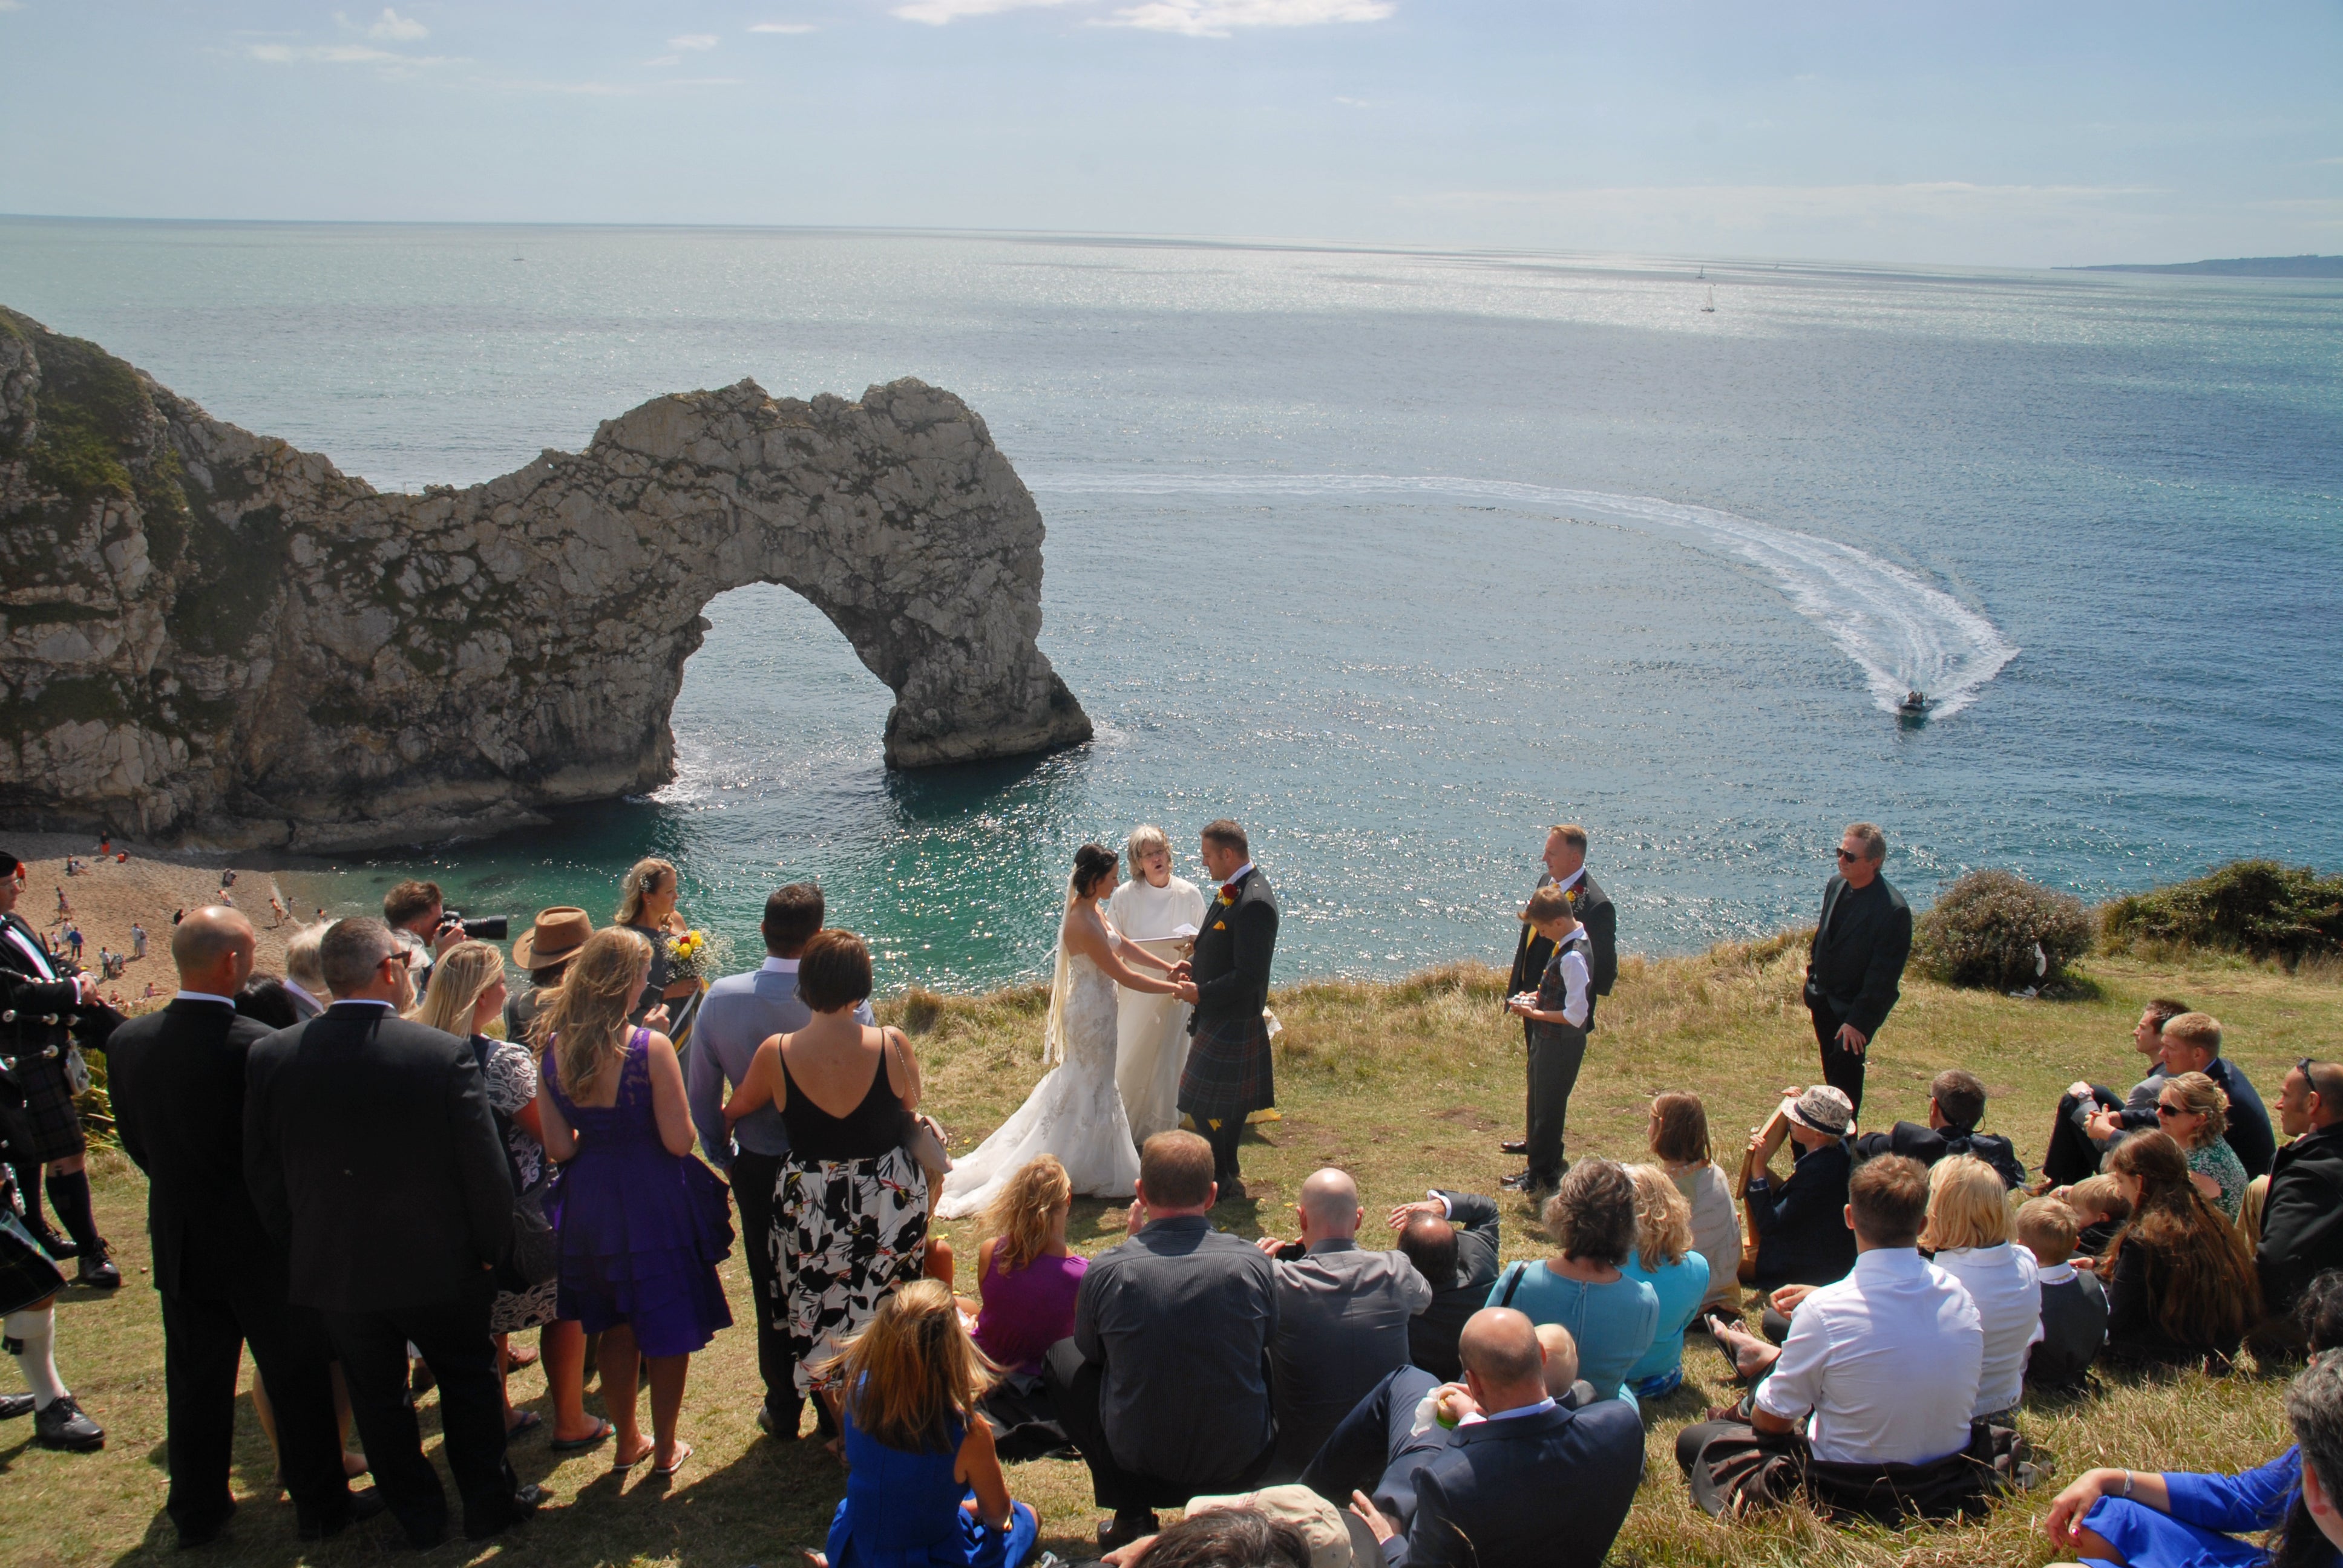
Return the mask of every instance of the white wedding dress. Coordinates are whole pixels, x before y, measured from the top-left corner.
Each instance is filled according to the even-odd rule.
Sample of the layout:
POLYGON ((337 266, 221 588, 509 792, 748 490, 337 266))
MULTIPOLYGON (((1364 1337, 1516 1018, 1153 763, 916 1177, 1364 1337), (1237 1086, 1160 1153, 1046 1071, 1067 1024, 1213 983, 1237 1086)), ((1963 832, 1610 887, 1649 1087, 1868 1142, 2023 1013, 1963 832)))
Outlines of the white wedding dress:
POLYGON ((1085 956, 1067 952, 1061 933, 1051 1013, 1049 1055, 1060 1059, 1011 1118, 970 1154, 957 1158, 935 1208, 939 1219, 954 1220, 982 1211, 1015 1171, 1041 1154, 1054 1154, 1067 1170, 1074 1193, 1094 1197, 1131 1198, 1141 1166, 1116 1081, 1119 986, 1085 956))

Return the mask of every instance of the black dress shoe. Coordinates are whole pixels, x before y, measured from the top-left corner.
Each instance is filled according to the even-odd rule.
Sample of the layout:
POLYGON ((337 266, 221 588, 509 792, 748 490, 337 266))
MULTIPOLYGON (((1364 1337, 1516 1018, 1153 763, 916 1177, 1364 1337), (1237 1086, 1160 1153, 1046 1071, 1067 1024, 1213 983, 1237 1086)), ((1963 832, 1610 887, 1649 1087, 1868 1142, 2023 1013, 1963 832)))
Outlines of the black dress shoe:
POLYGON ((0 1395, 0 1421, 13 1420, 34 1412, 35 1407, 34 1396, 28 1393, 0 1395))
POLYGON ((1499 1146, 1501 1152, 1508 1155, 1525 1156, 1528 1151, 1526 1139, 1502 1141, 1499 1146))
POLYGON ((79 1246, 67 1238, 58 1234, 43 1221, 27 1217, 25 1223, 38 1244, 53 1260, 64 1261, 79 1257, 79 1246))
POLYGON ((123 1284, 123 1278, 117 1267, 103 1254, 94 1258, 82 1258, 76 1276, 75 1283, 109 1291, 117 1289, 123 1284))
POLYGON ((1097 1531, 1097 1540, 1102 1553, 1115 1550, 1144 1536, 1157 1533, 1157 1519, 1151 1511, 1117 1512, 1111 1523, 1101 1524, 1097 1531))
POLYGON ((93 1452, 104 1448, 105 1431, 82 1412, 71 1395, 65 1394, 52 1402, 47 1407, 35 1411, 35 1442, 44 1448, 71 1452, 93 1452))
POLYGON ((465 1531, 466 1539, 475 1541, 489 1538, 530 1517, 539 1505, 551 1497, 549 1490, 537 1483, 523 1483, 514 1493, 498 1518, 475 1521, 468 1515, 465 1531))

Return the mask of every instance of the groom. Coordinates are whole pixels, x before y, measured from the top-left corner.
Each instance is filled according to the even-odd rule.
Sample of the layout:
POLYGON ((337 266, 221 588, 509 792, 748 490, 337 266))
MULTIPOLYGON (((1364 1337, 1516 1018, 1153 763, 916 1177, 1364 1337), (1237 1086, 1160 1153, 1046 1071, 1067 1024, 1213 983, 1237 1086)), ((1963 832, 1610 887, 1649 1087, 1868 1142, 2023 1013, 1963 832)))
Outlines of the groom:
POLYGON ((1191 1025, 1193 1039, 1182 1073, 1177 1103, 1211 1143, 1222 1198, 1245 1196, 1239 1176, 1238 1148, 1249 1112, 1274 1105, 1271 1042, 1263 1019, 1278 925, 1278 907, 1266 879, 1252 862, 1247 837, 1239 824, 1223 818, 1202 829, 1202 856, 1208 872, 1222 885, 1206 914, 1180 995, 1193 1006, 1191 1025))

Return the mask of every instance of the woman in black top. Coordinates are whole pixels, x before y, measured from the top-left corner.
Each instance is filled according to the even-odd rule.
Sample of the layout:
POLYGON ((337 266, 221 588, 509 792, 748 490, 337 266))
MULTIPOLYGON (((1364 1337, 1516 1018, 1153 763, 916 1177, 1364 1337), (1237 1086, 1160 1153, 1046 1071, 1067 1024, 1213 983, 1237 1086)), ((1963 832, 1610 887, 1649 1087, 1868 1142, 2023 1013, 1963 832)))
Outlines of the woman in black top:
POLYGON ((672 982, 671 943, 689 929, 677 910, 680 879, 672 862, 652 857, 639 861, 627 874, 613 923, 636 930, 650 942, 653 955, 649 976, 629 1020, 639 1024, 650 1021, 648 1015, 673 992, 676 999, 690 995, 696 981, 672 982))
MULTIPOLYGON (((898 1285, 920 1277, 929 1221, 926 1175, 902 1145, 921 1093, 917 1064, 900 1030, 862 1027, 853 1014, 873 988, 869 950, 853 932, 821 930, 806 946, 798 973, 799 994, 814 1014, 805 1029, 765 1040, 725 1111, 729 1122, 771 1102, 787 1126, 791 1147, 778 1170, 773 1241, 781 1263, 775 1289, 800 1395, 817 1389, 811 1363, 833 1360, 842 1341, 860 1332, 898 1285)), ((820 1388, 835 1414, 838 1390, 820 1388)))
POLYGON ((2133 1203, 2133 1214, 2098 1266, 2108 1297, 2107 1355, 2131 1363, 2206 1364, 2223 1372, 2260 1313, 2260 1293, 2253 1252, 2226 1218, 2193 1184, 2187 1156, 2174 1139, 2159 1131, 2134 1134, 2108 1154, 2106 1168, 2133 1203))

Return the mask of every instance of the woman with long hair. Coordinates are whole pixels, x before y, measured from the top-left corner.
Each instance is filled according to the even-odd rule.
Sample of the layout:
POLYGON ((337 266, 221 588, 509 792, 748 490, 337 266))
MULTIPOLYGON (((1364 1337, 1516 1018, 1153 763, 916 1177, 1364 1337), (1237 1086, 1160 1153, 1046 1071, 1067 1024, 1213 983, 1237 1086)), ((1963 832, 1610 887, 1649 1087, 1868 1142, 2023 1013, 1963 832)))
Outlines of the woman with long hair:
POLYGON ((1684 1334, 1709 1293, 1709 1261, 1693 1247, 1692 1207, 1667 1172, 1654 1164, 1634 1164, 1625 1168, 1634 1186, 1637 1219, 1636 1248, 1620 1266, 1623 1275, 1649 1284, 1658 1300, 1658 1319, 1650 1350, 1628 1370, 1624 1381, 1639 1400, 1665 1396, 1682 1383, 1684 1334))
POLYGON ((2180 1144, 2161 1131, 2129 1137, 2108 1154, 2106 1168, 2133 1204, 2132 1217, 2113 1241, 2099 1268, 2109 1299, 2108 1354, 2118 1361, 2169 1364, 2213 1364, 2224 1370, 2249 1329, 2259 1320, 2261 1301, 2253 1252, 2226 1217, 2196 1186, 2180 1144))
POLYGON ((1659 1324, 1659 1299, 1650 1283, 1626 1276, 1622 1267, 1636 1251, 1639 1240, 1636 1186, 1625 1168, 1608 1159, 1584 1159, 1570 1168, 1543 1210, 1544 1226, 1559 1251, 1547 1261, 1513 1263, 1493 1283, 1484 1306, 1513 1308, 1539 1324, 1557 1323, 1569 1331, 1580 1352, 1580 1374, 1604 1399, 1619 1395, 1626 1373, 1650 1351, 1659 1324))
POLYGON ((681 1069, 667 1037, 627 1021, 651 965, 650 945, 639 932, 618 926, 590 936, 535 1023, 542 1056, 538 1103, 546 1152, 565 1166, 547 1210, 559 1231, 559 1315, 603 1336, 598 1357, 606 1407, 616 1425, 615 1469, 624 1470, 650 1456, 657 1475, 671 1476, 692 1451, 675 1435, 690 1355, 733 1321, 715 1267, 731 1250, 729 1197, 720 1181, 696 1158, 681 1069), (637 1355, 649 1362, 654 1437, 647 1442, 636 1423, 637 1355))
POLYGON ((970 1339, 947 1286, 924 1278, 896 1291, 820 1371, 842 1390, 840 1419, 849 1473, 845 1496, 836 1508, 823 1559, 829 1568, 1020 1568, 1034 1552, 1039 1523, 1031 1506, 1011 1501, 991 1434, 978 1408, 999 1371, 970 1339))
POLYGON ((1743 1239, 1730 1175, 1714 1161, 1705 1107, 1697 1093, 1669 1091, 1654 1097, 1646 1139, 1651 1153, 1689 1204, 1693 1247, 1708 1263, 1708 1288, 1702 1306, 1737 1314, 1741 1304, 1737 1275, 1743 1239))
POLYGON ((1116 1077, 1121 990, 1171 995, 1184 970, 1121 935, 1101 907, 1118 886, 1119 859, 1101 845, 1085 844, 1077 850, 1061 923, 1043 1055, 1058 1064, 1040 1081, 1023 1104, 974 1151, 956 1160, 935 1212, 946 1221, 981 1211, 990 1203, 998 1187, 1041 1153, 1054 1154, 1064 1166, 1076 1193, 1127 1199, 1134 1192, 1140 1161, 1116 1077))
POLYGON ((1011 1373, 1038 1374, 1048 1347, 1073 1332, 1075 1300, 1088 1261, 1071 1253, 1066 1236, 1073 1190, 1061 1162, 1045 1153, 1028 1162, 1002 1185, 984 1218, 986 1236, 977 1253, 977 1283, 981 1304, 973 1332, 977 1346, 1011 1373))
POLYGON ((2250 1180, 2238 1156, 2226 1141, 2229 1106, 2227 1093, 2206 1073, 2187 1072, 2167 1077, 2158 1093, 2157 1103, 2157 1126, 2183 1148, 2196 1187, 2233 1222, 2237 1221, 2250 1180))
POLYGON ((1934 1253, 1934 1264, 1962 1282, 1976 1306, 1984 1332, 1984 1351, 1974 1418, 2005 1423, 2022 1396, 2027 1352, 2042 1326, 2039 1270, 2032 1253, 2011 1243, 2006 1184, 1995 1168, 1972 1155, 1942 1158, 1929 1171, 1929 1200, 1919 1247, 1934 1253))
POLYGON ((677 909, 680 879, 674 864, 659 858, 645 858, 631 867, 622 881, 621 897, 614 917, 614 925, 637 931, 650 944, 653 956, 644 986, 630 1016, 638 1024, 664 1025, 665 1018, 652 1019, 651 1011, 669 997, 689 996, 697 982, 671 980, 671 943, 689 929, 677 909))

